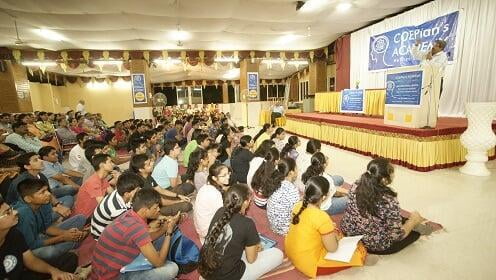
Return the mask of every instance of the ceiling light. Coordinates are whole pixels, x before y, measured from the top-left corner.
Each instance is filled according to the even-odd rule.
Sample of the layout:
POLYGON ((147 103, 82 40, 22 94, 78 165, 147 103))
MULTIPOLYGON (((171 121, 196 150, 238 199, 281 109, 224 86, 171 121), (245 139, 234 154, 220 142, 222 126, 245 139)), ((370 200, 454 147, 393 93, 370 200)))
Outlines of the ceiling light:
POLYGON ((125 81, 121 78, 116 82, 112 83, 113 87, 120 89, 129 89, 131 88, 131 84, 130 81, 125 81))
POLYGON ((98 66, 109 65, 114 65, 118 66, 123 64, 123 61, 119 60, 97 60, 92 62, 96 65, 98 66))
POLYGON ((65 39, 65 37, 58 33, 54 31, 46 29, 35 29, 34 32, 40 36, 41 36, 47 39, 55 41, 61 41, 65 39))
POLYGON ((236 63, 239 62, 239 59, 234 57, 218 57, 217 59, 217 57, 213 60, 216 62, 232 62, 236 63))
POLYGON ((292 34, 286 34, 288 35, 284 35, 278 38, 277 41, 280 44, 286 44, 294 41, 303 36, 292 34))
POLYGON ((339 12, 343 12, 349 10, 352 6, 353 5, 349 2, 343 2, 339 3, 336 7, 336 8, 339 12))
POLYGON ((181 59, 177 58, 169 58, 165 59, 155 59, 153 62, 157 64, 180 64, 182 63, 181 59))
POLYGON ((101 90, 106 89, 110 86, 105 82, 100 82, 92 81, 87 84, 87 88, 93 90, 101 90))
POLYGON ((299 11, 304 12, 313 12, 321 9, 324 5, 328 4, 329 0, 309 0, 304 3, 304 4, 300 9, 299 11))
POLYGON ((191 34, 188 32, 181 30, 178 29, 178 30, 171 31, 169 35, 172 40, 177 41, 185 41, 191 38, 191 34))
POLYGON ((21 65, 25 66, 32 67, 44 67, 57 66, 57 63, 53 61, 25 61, 21 63, 23 64, 21 65))
POLYGON ((240 73, 240 69, 238 68, 233 68, 235 69, 228 70, 223 76, 224 79, 234 79, 239 77, 240 73))

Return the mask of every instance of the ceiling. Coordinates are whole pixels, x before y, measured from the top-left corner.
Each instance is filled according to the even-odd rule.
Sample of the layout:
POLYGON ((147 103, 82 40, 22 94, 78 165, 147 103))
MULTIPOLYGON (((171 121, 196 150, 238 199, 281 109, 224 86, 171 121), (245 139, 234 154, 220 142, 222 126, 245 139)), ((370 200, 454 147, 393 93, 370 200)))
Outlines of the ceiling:
MULTIPOLYGON (((341 35, 398 12, 408 7, 425 2, 424 0, 307 0, 322 5, 313 11, 296 10, 296 0, 179 0, 106 0, 92 1, 70 0, 0 0, 0 46, 15 47, 16 35, 14 19, 17 23, 20 38, 24 43, 21 47, 54 50, 70 49, 127 50, 172 50, 185 49, 208 50, 306 50, 319 48, 328 45, 341 35), (33 31, 41 28, 53 31, 64 37, 61 41, 48 40, 33 31), (337 5, 343 1, 353 4, 349 10, 343 12, 337 11, 337 5), (188 33, 182 39, 182 46, 178 46, 177 28, 188 33)), ((221 78, 227 69, 217 70, 205 66, 189 67, 185 72, 182 65, 168 70, 164 69, 152 71, 152 75, 170 75, 171 79, 188 77, 204 79, 200 76, 221 78)), ((261 76, 282 76, 290 72, 288 68, 278 73, 269 71, 261 76)))

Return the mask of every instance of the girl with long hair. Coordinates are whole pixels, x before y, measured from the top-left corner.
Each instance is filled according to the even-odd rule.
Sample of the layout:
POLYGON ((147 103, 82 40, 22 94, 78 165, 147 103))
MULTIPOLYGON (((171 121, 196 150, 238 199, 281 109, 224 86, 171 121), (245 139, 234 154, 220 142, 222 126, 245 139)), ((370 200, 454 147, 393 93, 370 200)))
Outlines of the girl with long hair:
POLYGON ((239 145, 233 152, 231 158, 231 167, 233 171, 232 178, 233 182, 246 183, 247 181, 247 176, 249 169, 249 165, 254 156, 253 152, 251 150, 253 147, 253 143, 251 135, 244 135, 240 138, 239 145))
POLYGON ((254 192, 254 204, 262 209, 266 209, 267 200, 272 192, 269 191, 268 184, 266 184, 271 178, 272 175, 280 158, 278 150, 275 147, 270 149, 265 158, 263 162, 255 173, 252 180, 251 185, 254 192))
POLYGON ((275 145, 279 152, 281 152, 286 143, 285 140, 286 135, 285 130, 284 128, 280 127, 278 127, 272 135, 271 138, 275 143, 275 145))
POLYGON ((200 253, 199 272, 204 279, 256 279, 280 265, 283 259, 283 254, 281 250, 274 248, 263 250, 260 243, 260 238, 255 225, 252 219, 245 217, 246 212, 251 202, 251 192, 248 186, 244 184, 235 184, 225 192, 223 207, 217 210, 213 218, 203 246, 200 253))
POLYGON ((286 235, 288 231, 291 218, 291 212, 294 206, 300 199, 300 194, 297 188, 294 184, 297 174, 296 162, 291 158, 284 158, 279 161, 275 169, 265 183, 264 191, 267 198, 268 196, 267 207, 267 216, 271 230, 276 233, 282 235, 286 235))
POLYGON ((198 190, 207 182, 209 162, 208 152, 202 148, 198 148, 190 154, 187 170, 183 178, 185 181, 189 181, 195 185, 196 190, 198 190))
POLYGON ((390 186, 394 177, 394 169, 388 160, 381 158, 377 158, 368 163, 366 172, 362 174, 360 178, 352 188, 349 193, 349 200, 348 207, 341 222, 341 228, 346 235, 364 235, 362 240, 368 251, 373 254, 379 254, 383 255, 396 253, 416 241, 421 234, 417 231, 423 231, 424 226, 421 224, 424 220, 417 211, 413 212, 408 219, 402 217, 400 211, 401 211, 396 193, 390 186))
POLYGON ((195 227, 202 243, 208 232, 208 228, 213 217, 216 212, 223 204, 223 195, 229 187, 230 169, 223 164, 215 163, 209 169, 209 175, 207 179, 207 184, 201 187, 198 192, 194 206, 194 210, 193 215, 195 227))
POLYGON ((281 152, 281 158, 288 157, 292 158, 292 159, 296 160, 299 154, 296 149, 300 146, 301 143, 298 137, 293 135, 288 138, 288 141, 282 149, 281 152))
POLYGON ((270 140, 270 136, 272 135, 274 126, 266 122, 266 124, 264 124, 262 128, 253 138, 255 145, 255 149, 257 149, 264 140, 270 140))
POLYGON ((251 188, 251 182, 255 173, 263 162, 265 157, 269 151, 274 145, 274 142, 271 140, 264 140, 256 150, 254 153, 254 158, 250 161, 249 165, 249 169, 247 175, 247 183, 251 188))
POLYGON ((338 248, 338 243, 342 236, 327 213, 320 209, 322 204, 328 198, 330 185, 328 180, 321 176, 316 176, 308 179, 302 201, 297 203, 292 211, 292 215, 290 228, 285 240, 285 250, 286 254, 296 268, 310 278, 315 278, 320 275, 327 275, 355 266, 363 266, 367 252, 363 246, 359 243, 358 247, 355 251, 349 263, 336 261, 327 260, 324 258, 328 252, 335 252, 338 248))
POLYGON ((326 169, 329 163, 329 159, 321 152, 317 152, 312 156, 311 160, 311 164, 302 175, 302 182, 305 184, 311 177, 318 176, 322 176, 328 180, 330 185, 330 189, 329 194, 327 200, 322 203, 321 209, 327 212, 331 215, 339 214, 343 212, 347 208, 348 199, 346 195, 348 191, 340 186, 336 186, 332 176, 327 173, 326 169))

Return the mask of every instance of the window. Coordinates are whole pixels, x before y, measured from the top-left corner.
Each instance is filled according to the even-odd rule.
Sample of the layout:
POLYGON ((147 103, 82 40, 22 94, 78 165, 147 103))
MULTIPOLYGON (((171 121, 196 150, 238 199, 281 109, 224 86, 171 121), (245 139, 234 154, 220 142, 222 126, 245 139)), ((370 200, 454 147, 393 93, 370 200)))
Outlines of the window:
POLYGON ((194 86, 196 87, 191 87, 192 92, 191 93, 191 104, 203 104, 202 90, 202 86, 194 86))
POLYGON ((188 87, 176 87, 177 99, 177 105, 189 104, 188 95, 188 87))
POLYGON ((277 85, 277 90, 279 99, 280 98, 284 98, 285 96, 285 85, 277 85))

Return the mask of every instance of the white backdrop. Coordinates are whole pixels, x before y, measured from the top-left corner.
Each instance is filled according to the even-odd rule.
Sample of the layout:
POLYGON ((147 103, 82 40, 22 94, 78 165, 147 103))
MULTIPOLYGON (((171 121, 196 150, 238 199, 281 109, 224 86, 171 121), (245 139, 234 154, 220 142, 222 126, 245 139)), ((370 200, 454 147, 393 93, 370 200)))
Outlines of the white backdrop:
POLYGON ((385 88, 385 71, 375 72, 368 72, 369 41, 371 36, 409 25, 417 25, 435 18, 458 10, 460 11, 457 36, 457 44, 455 48, 455 59, 454 63, 446 67, 443 85, 443 93, 441 97, 439 114, 443 116, 460 116, 464 114, 464 103, 472 102, 496 101, 496 0, 437 0, 383 21, 351 34, 351 50, 350 83, 354 85, 356 81, 360 81, 360 86, 364 88, 385 88))

